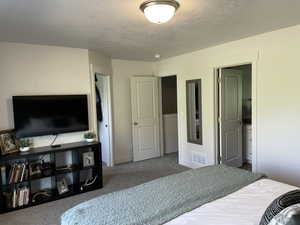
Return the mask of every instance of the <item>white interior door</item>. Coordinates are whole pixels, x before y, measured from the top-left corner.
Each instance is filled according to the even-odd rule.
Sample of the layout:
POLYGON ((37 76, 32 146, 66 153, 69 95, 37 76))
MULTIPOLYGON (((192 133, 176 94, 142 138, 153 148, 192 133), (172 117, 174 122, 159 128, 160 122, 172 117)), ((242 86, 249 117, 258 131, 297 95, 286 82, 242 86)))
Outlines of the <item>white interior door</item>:
POLYGON ((143 160, 160 156, 159 139, 159 120, 158 97, 158 79, 155 77, 132 77, 131 80, 131 88, 132 110, 132 125, 133 147, 133 160, 136 161, 143 160))
POLYGON ((234 70, 228 69, 221 69, 220 72, 219 95, 220 93, 219 101, 219 105, 220 113, 219 117, 220 121, 220 146, 221 162, 224 164, 235 167, 239 167, 242 166, 242 75, 241 71, 234 70))
POLYGON ((110 104, 109 103, 110 99, 109 90, 110 80, 109 76, 107 76, 96 74, 97 78, 97 80, 96 84, 100 94, 101 99, 102 113, 102 121, 98 121, 98 127, 99 139, 101 143, 102 156, 102 160, 107 166, 111 166, 111 156, 110 152, 111 148, 110 143, 110 114, 109 108, 110 104))

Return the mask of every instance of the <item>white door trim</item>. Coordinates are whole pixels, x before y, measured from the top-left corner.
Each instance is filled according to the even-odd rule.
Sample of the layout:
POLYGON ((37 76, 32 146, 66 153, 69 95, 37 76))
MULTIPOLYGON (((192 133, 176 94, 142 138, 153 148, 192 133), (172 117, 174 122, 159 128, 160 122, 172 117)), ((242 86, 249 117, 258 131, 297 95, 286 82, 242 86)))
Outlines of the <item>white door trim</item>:
POLYGON ((219 142, 220 138, 219 136, 218 107, 218 70, 222 68, 238 66, 249 64, 253 65, 252 66, 252 171, 257 173, 258 169, 258 165, 257 142, 257 123, 258 125, 257 118, 257 67, 259 56, 259 52, 257 56, 257 57, 248 61, 224 65, 216 65, 214 68, 214 81, 213 85, 214 93, 214 138, 215 142, 214 146, 215 156, 215 160, 216 164, 219 164, 219 147, 220 143, 219 142))
POLYGON ((107 75, 108 85, 108 99, 109 97, 108 106, 108 115, 109 129, 109 133, 110 151, 109 149, 110 155, 110 162, 108 166, 113 167, 114 165, 114 160, 113 141, 113 126, 112 109, 112 77, 107 75))
POLYGON ((165 150, 164 148, 165 144, 164 142, 163 125, 163 120, 162 103, 162 77, 158 77, 158 99, 159 117, 159 127, 160 151, 160 156, 163 157, 164 155, 165 150))
POLYGON ((158 78, 158 87, 159 89, 158 94, 159 102, 158 100, 159 108, 159 121, 160 137, 160 141, 161 157, 164 156, 165 152, 164 134, 163 131, 163 116, 162 107, 163 109, 162 102, 162 78, 172 76, 176 76, 177 92, 177 122, 178 130, 177 128, 178 138, 178 159, 179 161, 180 148, 181 144, 180 139, 181 138, 179 134, 180 134, 180 127, 179 129, 180 123, 180 119, 179 112, 180 112, 178 104, 178 98, 179 100, 178 91, 178 85, 179 83, 177 74, 173 74, 175 75, 163 75, 159 77, 158 78))
POLYGON ((111 83, 111 77, 110 75, 106 75, 100 72, 96 71, 94 71, 93 66, 94 65, 90 64, 90 74, 91 94, 91 103, 90 101, 91 107, 92 123, 91 129, 96 135, 99 140, 99 136, 97 126, 96 104, 95 75, 96 73, 104 76, 107 78, 105 79, 108 83, 108 97, 110 101, 108 101, 108 113, 109 119, 108 117, 109 137, 109 141, 110 145, 109 152, 110 157, 109 158, 109 162, 108 167, 113 167, 114 165, 114 154, 113 141, 113 137, 112 108, 112 104, 111 83))

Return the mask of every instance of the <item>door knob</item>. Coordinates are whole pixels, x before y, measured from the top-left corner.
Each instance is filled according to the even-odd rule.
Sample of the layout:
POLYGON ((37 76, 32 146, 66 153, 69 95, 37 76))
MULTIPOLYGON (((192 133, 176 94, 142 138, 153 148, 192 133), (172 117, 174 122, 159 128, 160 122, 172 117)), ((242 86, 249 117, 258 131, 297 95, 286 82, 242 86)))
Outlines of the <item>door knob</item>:
POLYGON ((136 122, 134 122, 134 125, 137 126, 139 124, 136 122))

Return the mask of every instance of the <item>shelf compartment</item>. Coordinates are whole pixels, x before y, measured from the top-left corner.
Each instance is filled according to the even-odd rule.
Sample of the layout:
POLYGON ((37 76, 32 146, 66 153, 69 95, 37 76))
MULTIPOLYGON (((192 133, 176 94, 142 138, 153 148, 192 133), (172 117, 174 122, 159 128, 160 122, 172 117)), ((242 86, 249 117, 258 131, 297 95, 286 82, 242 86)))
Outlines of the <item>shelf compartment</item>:
POLYGON ((58 174, 60 175, 56 176, 56 187, 57 195, 60 196, 67 196, 69 192, 72 193, 79 189, 77 188, 76 190, 77 180, 77 172, 69 172, 71 173, 62 174, 58 174))
POLYGON ((29 182, 22 182, 24 183, 16 184, 12 185, 12 184, 5 187, 2 187, 1 192, 3 203, 4 209, 10 210, 14 210, 18 209, 23 208, 29 205, 30 201, 30 186, 29 182))
POLYGON ((101 187, 102 183, 100 182, 101 180, 99 173, 100 168, 97 166, 93 166, 95 167, 87 168, 85 170, 81 170, 79 173, 80 192, 84 192, 88 191, 93 190, 96 188, 97 188, 101 187))
POLYGON ((21 160, 15 161, 17 160, 14 160, 10 161, 5 164, 1 165, 1 185, 10 185, 22 183, 26 181, 28 181, 28 161, 26 160, 21 160), (3 172, 2 170, 3 168, 3 172))
POLYGON ((54 154, 48 153, 49 154, 40 155, 29 157, 29 166, 28 164, 29 170, 29 180, 36 180, 45 178, 54 175, 55 162, 54 158, 54 154))
POLYGON ((33 193, 31 196, 31 201, 30 205, 36 205, 51 201, 52 199, 56 197, 56 194, 55 189, 46 189, 33 193))

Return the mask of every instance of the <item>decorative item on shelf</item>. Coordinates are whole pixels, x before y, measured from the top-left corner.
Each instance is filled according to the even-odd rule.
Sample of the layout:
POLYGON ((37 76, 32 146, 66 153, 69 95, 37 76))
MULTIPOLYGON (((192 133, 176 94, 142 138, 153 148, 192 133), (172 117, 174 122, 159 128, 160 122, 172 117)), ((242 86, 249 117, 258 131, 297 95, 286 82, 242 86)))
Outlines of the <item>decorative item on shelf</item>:
POLYGON ((5 155, 13 153, 18 152, 18 148, 16 143, 15 132, 12 130, 3 130, 5 131, 0 131, 0 143, 1 155, 5 155))
POLYGON ((84 152, 83 154, 82 152, 83 166, 83 167, 87 167, 94 166, 95 162, 94 164, 94 152, 84 152))
POLYGON ((20 139, 18 142, 20 152, 26 152, 30 150, 30 148, 31 144, 30 139, 24 138, 25 139, 20 139))
POLYGON ((86 179, 84 183, 84 184, 81 185, 80 190, 83 191, 84 189, 89 187, 93 185, 96 181, 98 177, 97 174, 95 177, 91 177, 86 179))
POLYGON ((35 161, 33 161, 29 163, 29 174, 31 179, 38 178, 42 176, 41 163, 41 161, 39 160, 35 161))
POLYGON ((96 134, 92 132, 88 132, 84 134, 84 138, 86 142, 94 142, 96 137, 96 134))
POLYGON ((54 195, 53 194, 51 189, 46 189, 42 190, 32 195, 32 203, 36 203, 46 201, 50 199, 52 199, 50 198, 54 195))
POLYGON ((57 185, 58 193, 61 195, 67 193, 69 191, 68 184, 65 178, 63 178, 57 181, 57 185))
POLYGON ((43 159, 41 163, 41 167, 42 175, 45 176, 49 176, 53 173, 53 169, 52 169, 53 167, 50 162, 44 162, 43 159))
POLYGON ((47 158, 51 156, 48 154, 44 154, 46 155, 43 155, 39 157, 40 164, 39 168, 40 166, 41 173, 43 177, 47 177, 52 175, 54 172, 54 167, 55 167, 53 162, 50 161, 52 160, 47 158))

